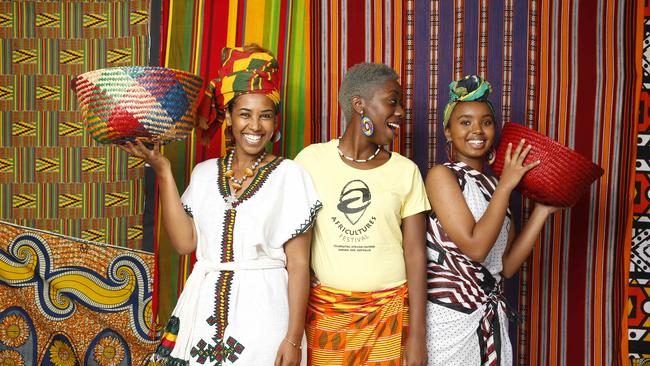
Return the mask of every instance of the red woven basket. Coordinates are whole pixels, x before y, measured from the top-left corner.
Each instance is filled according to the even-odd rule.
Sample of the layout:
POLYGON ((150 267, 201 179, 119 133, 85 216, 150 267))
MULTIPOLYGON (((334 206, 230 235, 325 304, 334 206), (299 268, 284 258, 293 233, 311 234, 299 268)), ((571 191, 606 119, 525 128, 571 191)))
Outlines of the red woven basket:
POLYGON ((72 80, 71 87, 75 94, 89 133, 97 142, 119 144, 137 139, 147 142, 157 141, 165 143, 186 138, 194 127, 194 115, 198 106, 198 95, 202 85, 202 80, 199 76, 183 71, 160 67, 137 66, 100 69, 81 74, 72 80))
POLYGON ((554 206, 563 207, 573 206, 589 189, 591 184, 604 173, 600 167, 578 153, 538 132, 524 126, 514 123, 506 123, 503 128, 499 144, 496 150, 496 159, 492 166, 496 175, 500 177, 502 170, 508 143, 512 143, 513 152, 523 137, 526 141, 526 145, 531 144, 532 148, 525 160, 524 165, 540 159, 541 164, 527 173, 520 182, 517 188, 523 195, 535 201, 554 206))

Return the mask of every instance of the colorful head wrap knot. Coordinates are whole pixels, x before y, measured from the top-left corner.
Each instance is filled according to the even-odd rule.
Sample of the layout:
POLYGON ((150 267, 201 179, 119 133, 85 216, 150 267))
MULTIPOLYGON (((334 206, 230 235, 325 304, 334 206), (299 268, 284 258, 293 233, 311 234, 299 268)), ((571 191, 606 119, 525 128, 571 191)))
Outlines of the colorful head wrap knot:
POLYGON ((252 93, 263 94, 270 98, 279 111, 280 97, 278 74, 278 63, 274 56, 261 48, 253 46, 244 48, 222 48, 221 67, 216 78, 211 80, 199 107, 199 126, 206 130, 204 138, 211 139, 224 122, 227 107, 230 102, 239 95, 252 93))
POLYGON ((487 103, 494 115, 494 109, 491 103, 487 98, 491 90, 491 85, 487 80, 475 75, 468 75, 459 80, 451 82, 449 85, 450 93, 450 99, 445 108, 443 123, 445 127, 447 126, 452 112, 458 102, 479 101, 487 103))

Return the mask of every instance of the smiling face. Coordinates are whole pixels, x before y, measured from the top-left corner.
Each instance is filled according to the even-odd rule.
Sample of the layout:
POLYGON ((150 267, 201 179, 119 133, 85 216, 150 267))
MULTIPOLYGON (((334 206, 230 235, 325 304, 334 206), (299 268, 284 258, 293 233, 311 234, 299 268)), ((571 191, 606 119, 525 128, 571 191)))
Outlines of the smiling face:
POLYGON ((266 144, 272 138, 276 124, 276 109, 274 104, 269 98, 262 94, 245 94, 235 98, 233 106, 226 111, 226 123, 232 127, 232 133, 235 144, 235 148, 238 154, 245 154, 251 156, 257 156, 264 149, 266 144))
POLYGON ((493 144, 496 132, 494 117, 490 108, 487 103, 483 102, 471 101, 473 102, 459 102, 455 107, 451 114, 448 125, 445 129, 445 136, 453 145, 453 160, 469 163, 476 162, 482 163, 485 156, 493 144))
POLYGON ((360 107, 365 115, 371 119, 374 125, 374 133, 370 140, 379 145, 387 145, 397 136, 397 130, 401 125, 403 120, 404 112, 402 105, 402 89, 399 83, 395 80, 387 79, 385 83, 377 87, 370 99, 359 98, 360 107))

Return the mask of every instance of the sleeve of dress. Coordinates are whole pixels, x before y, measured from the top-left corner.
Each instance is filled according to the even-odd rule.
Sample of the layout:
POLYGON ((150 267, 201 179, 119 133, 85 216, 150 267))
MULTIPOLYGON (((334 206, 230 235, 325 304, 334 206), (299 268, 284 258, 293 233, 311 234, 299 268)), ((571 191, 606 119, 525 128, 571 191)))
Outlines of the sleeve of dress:
POLYGON ((402 208, 401 217, 403 218, 417 214, 421 212, 428 211, 431 209, 427 196, 425 186, 419 170, 415 164, 412 164, 410 178, 410 189, 408 189, 402 208))
POLYGON ((272 233, 269 245, 274 248, 280 248, 289 240, 305 232, 314 224, 316 216, 322 205, 316 192, 309 174, 300 166, 292 161, 286 161, 288 171, 283 180, 282 186, 278 187, 277 198, 274 200, 276 209, 274 216, 266 223, 270 226, 272 233))
POLYGON ((194 199, 195 194, 192 192, 196 191, 196 186, 198 182, 195 182, 195 172, 198 170, 195 168, 192 172, 190 181, 187 187, 181 197, 181 201, 184 209, 189 216, 193 218, 196 207, 194 199))

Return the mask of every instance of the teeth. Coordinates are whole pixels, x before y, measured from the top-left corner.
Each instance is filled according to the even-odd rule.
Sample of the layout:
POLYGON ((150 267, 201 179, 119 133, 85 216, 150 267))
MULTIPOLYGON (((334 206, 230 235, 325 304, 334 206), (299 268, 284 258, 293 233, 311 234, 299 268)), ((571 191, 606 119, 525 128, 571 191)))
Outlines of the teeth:
POLYGON ((262 137, 261 135, 243 134, 243 137, 247 140, 252 143, 256 143, 260 141, 262 137))
POLYGON ((481 145, 485 143, 485 141, 483 140, 468 140, 468 143, 475 145, 481 145))
POLYGON ((387 123, 390 128, 394 129, 398 129, 399 127, 400 126, 396 123, 391 122, 387 123))

